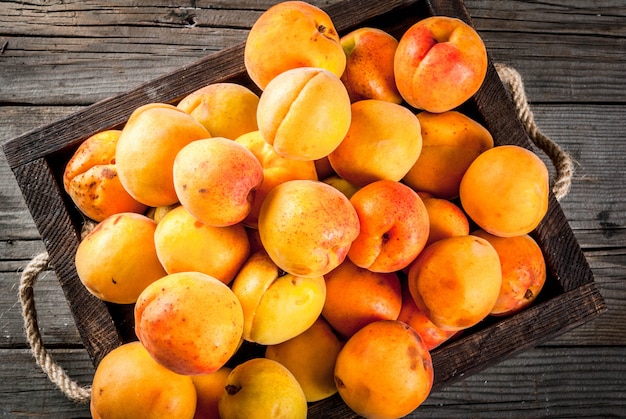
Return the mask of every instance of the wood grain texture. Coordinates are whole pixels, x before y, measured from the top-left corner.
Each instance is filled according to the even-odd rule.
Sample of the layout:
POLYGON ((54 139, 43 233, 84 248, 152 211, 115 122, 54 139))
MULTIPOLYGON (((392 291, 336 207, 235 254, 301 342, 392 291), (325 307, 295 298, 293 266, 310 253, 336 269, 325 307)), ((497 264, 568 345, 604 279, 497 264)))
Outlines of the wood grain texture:
MULTIPOLYGON (((565 148, 577 161, 572 190, 560 205, 592 271, 608 311, 592 321, 479 372, 433 393, 417 413, 421 417, 600 417, 624 415, 626 355, 626 240, 624 233, 626 182, 624 139, 626 107, 622 73, 625 59, 626 12, 620 0, 594 2, 581 0, 549 2, 521 1, 465 0, 473 22, 485 40, 492 60, 512 65, 522 74, 537 122, 543 131, 565 148)), ((0 127, 0 143, 68 115, 76 111, 204 58, 206 54, 241 43, 254 18, 276 1, 210 2, 156 2, 131 8, 124 2, 0 2, 0 127)), ((0 153, 0 329, 3 333, 0 348, 0 412, 6 417, 88 417, 88 409, 66 400, 39 370, 25 348, 16 296, 20 269, 45 246, 5 158, 0 153)), ((86 384, 93 371, 89 354, 82 347, 81 338, 55 274, 51 270, 41 279, 35 294, 41 311, 44 337, 71 375, 86 384)), ((335 1, 318 1, 319 6, 333 5, 335 1)))

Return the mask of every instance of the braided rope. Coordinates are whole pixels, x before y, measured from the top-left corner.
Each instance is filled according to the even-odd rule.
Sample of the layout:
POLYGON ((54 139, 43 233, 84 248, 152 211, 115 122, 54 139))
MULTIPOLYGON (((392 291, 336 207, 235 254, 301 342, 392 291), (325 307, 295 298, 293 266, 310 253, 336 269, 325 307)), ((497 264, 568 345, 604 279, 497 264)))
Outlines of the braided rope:
MULTIPOLYGON (((39 330, 35 305, 33 288, 40 273, 48 268, 49 258, 48 253, 42 253, 32 259, 22 273, 19 291, 19 296, 22 307, 22 313, 26 335, 32 353, 37 363, 50 379, 69 399, 81 403, 89 403, 91 394, 91 386, 82 387, 70 378, 63 369, 54 361, 45 348, 39 330)), ((573 170, 573 164, 570 156, 555 143, 542 133, 536 125, 524 89, 522 79, 518 72, 512 68, 502 64, 494 64, 500 77, 510 90, 519 118, 532 141, 547 154, 553 163, 557 172, 553 185, 553 191, 558 201, 569 192, 573 170)), ((93 228, 94 223, 85 223, 81 238, 93 228)))
POLYGON ((550 158, 556 170, 556 174, 552 188, 555 197, 559 200, 569 193, 574 169, 573 161, 569 155, 558 145, 540 131, 535 122, 525 91, 521 75, 515 69, 504 64, 496 63, 495 67, 501 79, 508 87, 512 97, 518 116, 531 140, 550 158))
POLYGON ((69 377, 65 371, 52 358, 44 346, 38 325, 36 309, 34 299, 34 292, 33 288, 40 273, 47 269, 49 261, 49 257, 47 253, 41 253, 33 258, 22 272, 19 290, 19 296, 22 307, 22 313, 26 335, 32 353, 37 363, 40 367, 47 375, 50 381, 54 383, 68 398, 79 403, 89 403, 91 392, 91 387, 82 387, 69 377))

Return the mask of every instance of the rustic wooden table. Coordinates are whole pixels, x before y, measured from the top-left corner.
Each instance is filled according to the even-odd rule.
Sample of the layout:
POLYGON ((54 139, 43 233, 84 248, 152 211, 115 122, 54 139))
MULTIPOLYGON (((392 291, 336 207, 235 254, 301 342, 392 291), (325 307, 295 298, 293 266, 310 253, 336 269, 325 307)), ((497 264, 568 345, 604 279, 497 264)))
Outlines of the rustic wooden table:
MULTIPOLYGON (((420 417, 600 417, 625 415, 626 409, 626 150, 626 86, 623 78, 626 67, 626 10, 622 0, 557 0, 550 2, 529 1, 467 0, 466 4, 494 62, 506 63, 521 72, 539 128, 571 154, 577 164, 571 191, 560 203, 593 271, 597 283, 609 309, 604 316, 432 394, 420 410, 420 417)), ((128 90, 216 51, 243 41, 251 25, 262 11, 277 1, 157 1, 145 2, 101 1, 18 2, 2 0, 0 10, 0 144, 37 127, 56 120, 97 101, 128 90)), ((34 363, 26 342, 17 291, 20 273, 32 257, 46 250, 4 156, 0 153, 0 409, 1 417, 89 417, 89 407, 67 400, 34 363)), ((36 302, 43 339, 55 360, 80 384, 89 385, 94 371, 53 272, 42 274, 36 287, 36 302)), ((311 2, 323 7, 332 0, 311 2)))

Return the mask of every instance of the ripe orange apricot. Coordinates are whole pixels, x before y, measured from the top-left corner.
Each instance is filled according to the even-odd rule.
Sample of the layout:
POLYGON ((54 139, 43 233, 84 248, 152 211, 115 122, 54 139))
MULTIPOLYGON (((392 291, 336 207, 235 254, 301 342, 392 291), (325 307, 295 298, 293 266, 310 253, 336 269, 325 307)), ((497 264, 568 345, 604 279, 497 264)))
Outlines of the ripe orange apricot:
POLYGON ((278 75, 293 68, 302 67, 313 67, 325 69, 340 77, 346 67, 346 56, 341 46, 338 34, 331 19, 326 12, 318 7, 303 1, 284 1, 267 9, 255 22, 250 31, 246 40, 244 52, 244 62, 248 75, 260 89, 264 90, 270 81, 278 75))
POLYGON ((281 73, 269 83, 261 95, 257 111, 257 118, 259 129, 263 137, 281 156, 296 160, 317 160, 327 156, 331 152, 342 142, 349 128, 351 115, 350 100, 345 87, 338 76, 324 69, 311 67, 300 67, 281 73))
POLYGON ((130 212, 143 213, 147 207, 133 198, 123 187, 118 177, 115 162, 115 153, 117 142, 121 133, 121 130, 107 130, 98 133, 88 138, 80 145, 66 165, 63 176, 63 182, 64 188, 80 211, 85 215, 95 221, 101 221, 113 214, 124 212, 130 212))
POLYGON ((491 234, 503 237, 508 237, 526 234, 534 230, 544 217, 548 209, 549 191, 549 175, 547 167, 539 157, 528 149, 514 145, 504 145, 487 150, 475 159, 464 174, 460 186, 460 196, 462 207, 471 219, 483 229, 491 234))
POLYGON ((362 186, 377 180, 389 180, 400 181, 415 163, 419 156, 422 148, 422 141, 420 125, 419 121, 415 114, 405 107, 398 104, 380 100, 369 99, 356 102, 352 104, 351 109, 352 114, 349 129, 343 140, 339 145, 328 157, 332 167, 338 175, 354 185, 362 186))
POLYGON ((490 314, 502 316, 512 314, 521 310, 530 305, 535 299, 544 286, 546 279, 546 263, 541 249, 535 240, 527 234, 513 237, 500 237, 492 235, 482 230, 477 230, 471 234, 484 238, 490 242, 498 253, 500 259, 502 271, 502 284, 499 297, 490 314))
POLYGON ((276 186, 266 197, 260 210, 258 225, 261 242, 271 258, 281 269, 296 276, 315 277, 326 274, 343 262, 353 241, 357 237, 360 228, 358 216, 353 206, 343 193, 331 186, 320 181, 302 180, 290 180, 276 186))
POLYGON ((77 249, 75 256, 76 270, 81 281, 90 293, 105 301, 121 304, 129 304, 134 303, 142 291, 151 283, 166 275, 166 272, 158 259, 155 246, 154 236, 157 225, 153 220, 143 215, 134 213, 120 213, 108 217, 100 223, 82 240, 77 249))
POLYGON ((430 393, 434 377, 431 357, 420 337, 412 328, 403 322, 392 320, 381 320, 367 325, 348 340, 338 355, 335 370, 335 379, 339 394, 346 404, 358 414, 367 418, 394 419, 407 415, 419 407, 430 393))
POLYGON ((135 341, 121 345, 108 353, 99 364, 93 377, 90 406, 94 418, 103 418, 130 419, 137 418, 158 419, 168 417, 193 419, 197 403, 197 395, 191 377, 177 374, 156 362, 149 354, 140 342, 135 341))
POLYGON ((381 273, 374 272, 357 266, 348 259, 325 276, 326 284, 326 300, 321 314, 329 324, 344 338, 348 338, 369 323, 379 320, 393 320, 397 319, 402 303, 401 287, 399 278, 395 272, 381 273))
POLYGON ((247 232, 242 224, 238 224, 222 227, 212 226, 204 224, 191 215, 183 206, 179 206, 167 213, 158 224, 154 234, 154 239, 158 258, 165 269, 169 273, 192 271, 201 272, 212 276, 227 284, 231 283, 235 276, 250 254, 250 245, 247 232))
POLYGON ((432 113, 424 111, 417 114, 420 123, 423 145, 420 156, 402 180, 417 191, 426 192, 438 198, 451 199, 458 197, 460 182, 465 172, 473 160, 483 152, 493 147, 494 143, 492 136, 486 128, 476 121, 457 111, 450 111, 442 113, 432 113))
POLYGON ((224 137, 232 140, 248 132, 257 130, 256 114, 259 98, 256 94, 246 87, 235 83, 224 83, 211 84, 197 90, 184 97, 178 104, 178 108, 188 113, 204 126, 215 137, 224 137))
POLYGON ((476 236, 469 235, 443 239, 427 246, 411 265, 408 274, 409 290, 416 304, 437 327, 450 331, 459 331, 475 325, 484 319, 491 311, 497 301, 502 281, 502 275, 498 253, 488 241, 476 236))
POLYGON ((479 34, 469 25, 459 19, 445 16, 433 16, 420 20, 404 32, 399 42, 394 59, 394 71, 398 89, 407 103, 416 108, 438 113, 451 110, 462 104, 478 91, 484 80, 487 69, 488 59, 485 46, 479 34))
POLYGON ((348 257, 355 265, 377 272, 393 272, 403 269, 408 266, 423 249, 427 241, 429 232, 429 216, 425 206, 418 194, 409 187, 397 181, 385 180, 378 180, 367 185, 358 190, 350 199, 358 215, 360 224, 360 232, 348 251, 348 257))
POLYGON ((394 56, 399 42, 392 35, 380 29, 371 27, 360 27, 341 37, 340 41, 347 58, 345 70, 340 78, 346 86, 352 102, 367 99, 378 99, 400 104, 403 100, 396 86, 394 74, 394 56))
POLYGON ((168 275, 154 282, 141 293, 134 308, 135 328, 136 335, 153 358, 162 365, 171 370, 180 374, 191 375, 212 373, 223 367, 240 346, 242 340, 243 320, 243 311, 238 299, 228 286, 214 277, 198 272, 181 272, 168 275))
POLYGON ((180 202, 193 216, 203 223, 212 226, 228 226, 236 224, 244 220, 252 209, 255 192, 263 182, 263 167, 251 151, 241 144, 223 137, 213 137, 192 142, 181 149, 176 156, 173 166, 173 179, 175 191, 180 202))
POLYGON ((212 137, 206 128, 188 114, 172 105, 161 103, 151 103, 140 107, 134 110, 123 129, 117 144, 115 156, 119 179, 126 190, 138 201, 146 205, 154 207, 172 205, 178 201, 173 181, 173 166, 176 155, 183 147, 193 141, 212 137))

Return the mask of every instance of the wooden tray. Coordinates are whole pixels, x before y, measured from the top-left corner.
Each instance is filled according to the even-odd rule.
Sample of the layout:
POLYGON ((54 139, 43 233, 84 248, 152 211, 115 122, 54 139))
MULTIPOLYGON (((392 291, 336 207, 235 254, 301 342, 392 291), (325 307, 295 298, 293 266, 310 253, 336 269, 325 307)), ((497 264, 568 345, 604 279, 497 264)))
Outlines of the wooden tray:
MULTIPOLYGON (((78 279, 74 263, 74 255, 77 248, 84 219, 63 190, 61 178, 66 163, 81 142, 99 131, 122 127, 134 108, 150 102, 175 103, 187 94, 210 83, 223 82, 241 83, 260 93, 249 79, 243 66, 243 43, 209 56, 195 63, 140 86, 126 93, 99 102, 63 119, 25 134, 6 143, 3 148, 45 245, 85 346, 95 366, 111 350, 124 342, 134 340, 132 306, 107 304, 89 294, 78 279)), ((591 320, 607 309, 595 284, 591 270, 556 199, 551 195, 548 214, 533 234, 544 252, 549 270, 546 285, 535 304, 525 311, 504 319, 488 319, 458 339, 432 351, 435 374, 434 389, 440 388, 591 320)), ((378 0, 346 1, 326 7, 341 36, 356 27, 368 25, 381 28, 398 37, 417 20, 432 15, 445 15, 459 18, 471 24, 470 16, 461 0, 382 1, 378 0)), ((512 103, 494 68, 490 62, 485 82, 479 92, 463 107, 463 111, 485 125, 491 132, 497 145, 512 144, 533 148, 529 138, 518 120, 512 103)), ((336 395, 310 406, 310 417, 357 417, 336 395)), ((259 348, 244 345, 236 360, 255 355, 259 348)))

